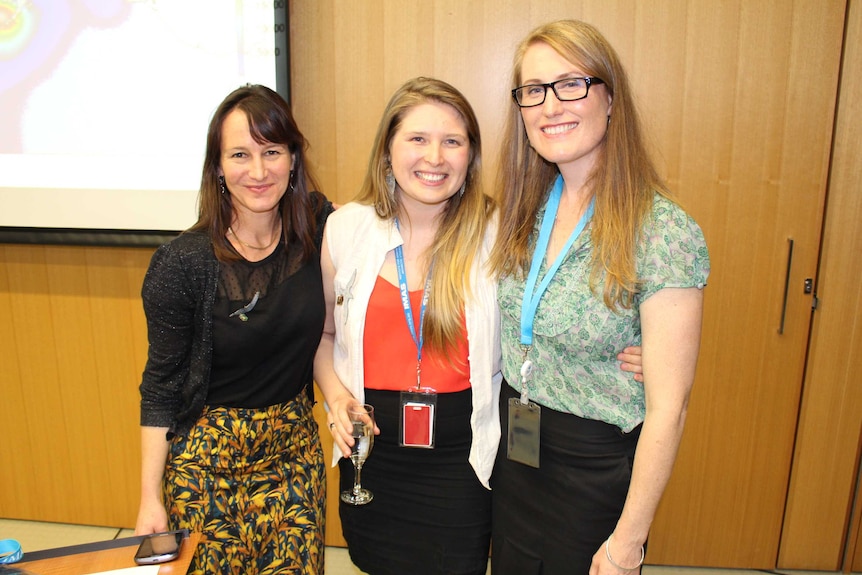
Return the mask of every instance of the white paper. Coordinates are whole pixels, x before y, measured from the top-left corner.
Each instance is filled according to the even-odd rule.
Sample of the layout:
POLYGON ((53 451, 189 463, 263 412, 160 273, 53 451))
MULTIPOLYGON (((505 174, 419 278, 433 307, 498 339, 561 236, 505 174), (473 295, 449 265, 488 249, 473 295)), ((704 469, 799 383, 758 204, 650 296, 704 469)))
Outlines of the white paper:
POLYGON ((97 573, 87 574, 90 575, 157 575, 160 565, 147 565, 145 566, 139 566, 106 571, 101 571, 97 573))

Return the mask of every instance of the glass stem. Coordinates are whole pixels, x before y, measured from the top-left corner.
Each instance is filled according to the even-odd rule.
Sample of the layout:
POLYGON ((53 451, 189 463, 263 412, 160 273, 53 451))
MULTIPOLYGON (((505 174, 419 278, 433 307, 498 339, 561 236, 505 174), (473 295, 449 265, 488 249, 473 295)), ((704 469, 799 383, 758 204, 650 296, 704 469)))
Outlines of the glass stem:
POLYGON ((357 463, 354 465, 355 469, 355 479, 353 491, 354 495, 358 496, 361 490, 361 477, 362 463, 357 463))

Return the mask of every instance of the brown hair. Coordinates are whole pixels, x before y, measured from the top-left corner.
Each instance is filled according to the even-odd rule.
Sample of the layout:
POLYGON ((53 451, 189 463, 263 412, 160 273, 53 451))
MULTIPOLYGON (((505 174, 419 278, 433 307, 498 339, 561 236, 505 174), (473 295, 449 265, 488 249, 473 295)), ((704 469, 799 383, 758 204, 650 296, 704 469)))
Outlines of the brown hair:
POLYGON ((261 85, 246 85, 230 93, 219 106, 212 117, 209 127, 199 195, 199 219, 189 230, 206 232, 211 238, 216 256, 221 261, 230 261, 239 259, 225 235, 231 223, 233 213, 232 196, 219 185, 219 171, 222 149, 222 127, 227 116, 235 109, 243 110, 247 118, 251 135, 259 143, 272 143, 286 145, 294 159, 292 175, 288 189, 280 201, 279 210, 283 224, 283 239, 287 242, 296 241, 302 246, 303 262, 317 255, 314 239, 316 232, 316 222, 312 204, 311 191, 318 189, 315 179, 310 172, 305 155, 307 141, 298 129, 289 106, 281 96, 271 89, 261 85))
MULTIPOLYGON (((651 159, 643 139, 640 122, 626 73, 614 49, 596 28, 581 21, 561 20, 535 28, 520 44, 515 53, 511 88, 520 86, 523 59, 526 52, 533 44, 544 43, 588 75, 601 78, 612 99, 612 113, 597 163, 589 179, 595 202, 595 212, 591 224, 592 257, 590 285, 594 292, 601 278, 605 275, 604 302, 609 308, 628 307, 638 288, 636 257, 637 242, 644 220, 651 211, 654 195, 670 196, 651 159)), ((512 102, 503 133, 498 174, 498 186, 502 211, 499 235, 491 256, 492 267, 500 275, 525 275, 530 265, 533 227, 539 210, 545 201, 550 186, 559 173, 557 166, 541 157, 530 145, 519 108, 512 102)))

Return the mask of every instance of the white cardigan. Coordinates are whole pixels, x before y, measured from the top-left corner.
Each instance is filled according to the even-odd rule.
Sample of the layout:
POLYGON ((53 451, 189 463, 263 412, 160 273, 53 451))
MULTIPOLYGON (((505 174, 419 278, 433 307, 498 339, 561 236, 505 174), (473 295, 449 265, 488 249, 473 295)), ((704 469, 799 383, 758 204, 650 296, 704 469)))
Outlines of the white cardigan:
MULTIPOLYGON (((336 300, 334 312, 335 332, 333 360, 335 372, 341 381, 359 401, 364 401, 363 339, 368 302, 387 253, 404 242, 393 221, 380 219, 372 206, 348 203, 330 215, 324 232, 335 271, 334 285, 336 300)), ((469 461, 481 483, 490 490, 489 481, 500 438, 499 408, 498 401, 501 384, 500 318, 496 295, 496 282, 484 268, 496 235, 496 220, 489 227, 471 272, 471 298, 465 302, 465 317, 467 330, 473 410, 471 417, 472 439, 469 461)), ((335 448, 333 464, 341 457, 340 449, 335 448)), ((333 286, 323 286, 326 291, 333 286)))

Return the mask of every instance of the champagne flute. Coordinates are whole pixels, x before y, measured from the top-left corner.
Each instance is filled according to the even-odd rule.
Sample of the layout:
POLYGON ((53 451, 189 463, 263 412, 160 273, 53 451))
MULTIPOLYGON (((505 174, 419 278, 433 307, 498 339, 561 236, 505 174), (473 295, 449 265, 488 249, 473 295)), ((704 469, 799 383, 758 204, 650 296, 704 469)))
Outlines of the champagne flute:
POLYGON ((374 407, 368 404, 361 404, 349 407, 348 412, 353 428, 352 434, 354 441, 350 458, 354 467, 354 484, 352 489, 342 491, 340 495, 341 500, 352 505, 363 505, 369 503, 373 498, 373 493, 361 486, 361 471, 363 463, 367 458, 373 445, 374 437, 374 407))

